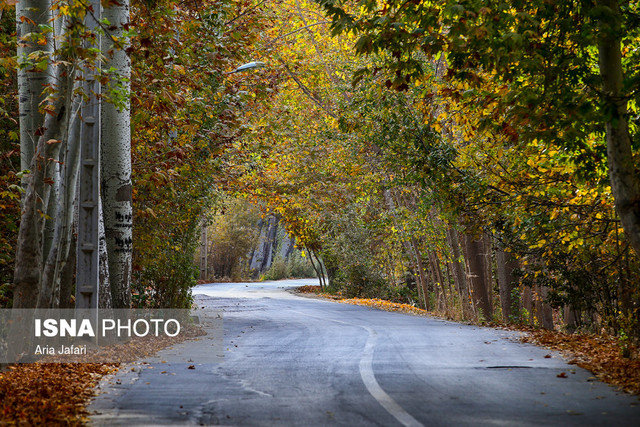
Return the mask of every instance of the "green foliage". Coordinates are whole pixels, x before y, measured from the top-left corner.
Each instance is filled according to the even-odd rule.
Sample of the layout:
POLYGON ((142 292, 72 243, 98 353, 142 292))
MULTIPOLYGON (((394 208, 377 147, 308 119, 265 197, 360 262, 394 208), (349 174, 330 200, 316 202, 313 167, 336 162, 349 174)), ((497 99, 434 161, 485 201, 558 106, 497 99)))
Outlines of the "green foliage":
POLYGON ((198 230, 202 209, 194 208, 195 203, 208 203, 208 189, 194 177, 189 186, 183 185, 183 193, 168 192, 162 195, 148 194, 135 200, 136 206, 140 211, 134 230, 134 264, 132 284, 133 300, 139 306, 170 308, 188 308, 191 301, 190 288, 196 284, 198 270, 194 263, 198 246, 198 230), (145 202, 154 203, 155 210, 150 208, 142 209, 140 205, 145 202))
POLYGON ((294 250, 287 260, 287 271, 288 277, 295 278, 309 278, 316 277, 316 274, 311 263, 307 257, 302 257, 300 250, 294 250))
POLYGON ((336 212, 330 223, 331 228, 329 236, 323 236, 325 241, 322 247, 321 256, 329 274, 329 289, 337 291, 348 297, 380 297, 385 293, 386 283, 384 273, 375 262, 372 244, 368 231, 362 218, 357 215, 357 206, 353 206, 340 212, 336 212))
POLYGON ((270 267, 264 275, 264 280, 278 280, 290 278, 290 274, 288 270, 287 261, 278 255, 273 261, 270 267))
MULTIPOLYGON (((257 35, 261 25, 258 8, 245 11, 243 4, 226 0, 215 0, 177 5, 172 0, 134 3, 132 7, 132 26, 136 31, 128 49, 132 62, 131 88, 133 177, 134 185, 134 287, 140 305, 187 307, 190 301, 189 289, 195 282, 197 273, 195 265, 199 225, 216 202, 214 191, 227 180, 226 155, 241 132, 239 114, 250 95, 223 73, 236 67, 239 57, 250 56, 250 45, 257 35), (233 17, 247 11, 246 20, 233 22, 233 17)), ((115 85, 111 95, 122 95, 115 85)))
POLYGON ((220 201, 216 207, 216 213, 212 216, 210 224, 207 228, 210 244, 208 251, 209 255, 209 270, 207 280, 230 279, 236 281, 249 278, 249 259, 251 252, 256 246, 258 242, 258 231, 256 226, 260 218, 259 211, 244 200, 229 197, 220 201))
POLYGON ((12 303, 12 287, 16 237, 18 230, 20 215, 20 174, 15 172, 20 170, 20 162, 18 142, 18 123, 17 86, 16 75, 14 70, 16 50, 15 29, 15 14, 10 8, 4 9, 4 5, 0 5, 2 16, 0 20, 0 151, 0 205, 0 261, 0 307, 10 307, 12 303))
POLYGON ((286 260, 279 255, 276 255, 270 267, 264 275, 264 280, 277 280, 295 278, 308 278, 315 277, 315 272, 308 258, 302 257, 300 251, 296 250, 290 254, 290 255, 286 260))
MULTIPOLYGON (((451 287, 456 283, 455 264, 467 269, 465 249, 451 242, 450 234, 487 236, 487 240, 508 249, 518 265, 512 322, 541 317, 537 305, 571 306, 588 319, 602 319, 602 325, 619 328, 620 313, 640 303, 638 262, 620 225, 609 185, 604 127, 610 116, 601 90, 596 43, 608 24, 592 2, 499 1, 389 2, 319 0, 332 21, 333 39, 316 29, 303 37, 320 49, 304 50, 299 42, 279 49, 273 56, 297 59, 296 85, 283 72, 268 103, 255 105, 246 142, 253 155, 245 155, 240 189, 278 214, 301 242, 323 258, 331 289, 349 296, 393 296, 397 289, 425 302, 421 288, 406 285, 405 275, 418 276, 418 260, 423 265, 427 304, 454 315, 467 307, 468 293, 451 287), (544 290, 534 293, 532 305, 525 307, 521 297, 524 287, 544 290), (350 75, 354 84, 350 87, 339 78, 350 75)), ((632 134, 636 137, 637 100, 638 48, 637 5, 623 5, 623 63, 632 134)), ((300 25, 294 13, 284 25, 291 30, 300 25)), ((476 317, 477 310, 466 311, 466 317, 476 317)), ((495 292, 494 283, 487 283, 487 291, 495 292)))
POLYGON ((145 260, 143 268, 134 272, 134 277, 132 289, 133 305, 137 307, 170 308, 189 308, 192 302, 191 289, 197 283, 196 279, 199 272, 193 261, 198 245, 194 230, 186 230, 174 235, 167 241, 158 239, 152 253, 153 258, 145 260))

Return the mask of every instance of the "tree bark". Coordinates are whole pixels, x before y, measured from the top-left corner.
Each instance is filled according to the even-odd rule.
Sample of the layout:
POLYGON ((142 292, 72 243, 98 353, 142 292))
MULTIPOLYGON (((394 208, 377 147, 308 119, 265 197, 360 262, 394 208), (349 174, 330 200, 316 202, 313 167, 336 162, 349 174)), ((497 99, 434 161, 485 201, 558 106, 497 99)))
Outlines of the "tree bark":
MULTIPOLYGON (((19 67, 17 72, 19 111, 21 170, 31 168, 36 146, 44 119, 39 107, 44 100, 43 90, 48 81, 47 75, 48 69, 36 71, 31 67, 19 67)), ((19 62, 28 61, 27 57, 34 52, 42 50, 51 50, 51 38, 49 34, 45 46, 38 45, 35 41, 20 40, 22 37, 30 33, 35 35, 41 32, 38 25, 47 25, 50 17, 50 0, 20 0, 16 5, 17 56, 19 62)), ((27 185, 25 176, 23 180, 23 187, 27 185)))
POLYGON ((491 320, 492 316, 492 308, 489 299, 487 289, 487 284, 484 249, 484 244, 481 238, 477 239, 469 234, 464 236, 465 259, 467 263, 468 269, 472 292, 472 297, 476 310, 481 310, 484 320, 491 320))
POLYGON ((505 251, 505 248, 499 246, 496 251, 496 255, 497 275, 502 313, 504 322, 511 322, 518 319, 514 319, 514 307, 513 292, 517 284, 513 273, 519 266, 517 260, 511 251, 505 251))
POLYGON ((437 255, 434 251, 429 251, 428 255, 431 268, 434 274, 434 288, 439 296, 438 301, 438 309, 441 310, 446 311, 447 307, 446 294, 444 282, 443 273, 440 266, 437 255))
MULTIPOLYGON (((68 238, 65 227, 74 213, 72 207, 67 199, 69 195, 67 191, 69 187, 75 188, 75 182, 69 181, 68 170, 74 168, 77 159, 70 144, 77 145, 77 141, 73 141, 68 135, 71 128, 70 122, 73 116, 72 107, 72 91, 67 89, 67 93, 63 94, 66 98, 64 107, 65 111, 64 122, 57 137, 62 142, 55 144, 54 157, 60 157, 60 164, 50 161, 56 168, 48 167, 47 170, 55 172, 54 187, 48 190, 48 201, 43 204, 48 206, 47 213, 48 217, 45 221, 42 233, 42 274, 40 284, 38 307, 43 308, 51 307, 59 284, 60 261, 67 253, 64 239, 68 238), (65 253, 60 252, 61 246, 65 253), (65 149, 61 150, 63 144, 65 149)), ((73 85, 74 78, 73 74, 66 77, 67 81, 66 87, 70 89, 73 85)))
MULTIPOLYGON (((428 289, 427 279, 425 273, 424 263, 421 256, 418 243, 415 238, 407 233, 404 226, 396 213, 397 206, 400 204, 395 199, 391 189, 387 189, 383 193, 386 205, 394 220, 396 227, 402 232, 402 244, 406 251, 408 256, 414 260, 416 284, 419 299, 422 298, 423 306, 425 310, 429 310, 428 289)), ((401 200, 405 206, 409 206, 406 200, 401 200)))
POLYGON ((309 253, 309 259, 313 269, 314 269, 319 280, 321 291, 324 291, 325 288, 324 283, 324 279, 320 273, 319 269, 316 266, 314 261, 313 260, 312 252, 307 248, 307 252, 309 253))
POLYGON ((637 255, 640 255, 640 180, 636 172, 632 152, 628 120, 628 101, 623 88, 623 74, 621 48, 621 42, 622 32, 621 28, 622 16, 617 0, 600 0, 597 5, 607 7, 611 13, 601 13, 598 44, 600 72, 604 91, 605 123, 609 175, 616 208, 626 234, 637 255))
POLYGON ((483 244, 483 254, 484 258, 483 261, 485 269, 485 274, 486 282, 485 282, 488 299, 488 303, 491 308, 493 314, 494 300, 493 302, 494 297, 493 293, 494 287, 494 279, 492 263, 493 263, 492 256, 492 237, 486 233, 482 233, 481 239, 483 244))
POLYGON ((553 330, 554 326, 553 321, 553 312, 551 306, 546 302, 548 290, 545 286, 537 285, 537 294, 536 309, 540 326, 545 329, 549 330, 553 330))
POLYGON ((107 248, 105 233, 104 218, 101 202, 99 205, 99 224, 98 228, 99 238, 99 278, 98 301, 98 308, 103 309, 108 309, 112 308, 111 290, 110 281, 107 248))
POLYGON ((76 257, 77 242, 75 237, 72 233, 72 238, 69 247, 68 258, 67 262, 63 265, 60 275, 60 285, 59 306, 61 309, 68 308, 75 308, 71 298, 73 291, 73 287, 75 275, 76 257))
POLYGON ((41 214, 44 210, 43 197, 45 190, 45 176, 49 159, 56 144, 49 143, 54 136, 58 134, 63 123, 67 88, 67 78, 68 66, 61 65, 57 67, 56 81, 61 82, 57 88, 57 96, 50 100, 47 108, 52 112, 46 115, 44 125, 30 167, 31 172, 26 179, 26 189, 24 195, 20 226, 18 234, 14 275, 14 308, 31 308, 37 306, 42 270, 42 257, 41 214))
POLYGON ((74 223, 77 223, 78 201, 76 198, 77 191, 79 186, 78 175, 80 163, 80 137, 80 120, 79 111, 81 106, 79 100, 72 107, 71 116, 68 133, 68 140, 66 145, 65 162, 63 169, 64 175, 62 183, 63 204, 62 209, 63 214, 60 224, 60 239, 55 271, 53 280, 57 290, 61 294, 61 289, 67 269, 67 264, 72 264, 71 268, 75 268, 75 258, 76 254, 74 245, 76 244, 73 234, 74 223))
POLYGON ((451 247, 453 257, 452 261, 454 277, 459 296, 460 296, 464 319, 472 319, 474 316, 473 308, 470 302, 470 296, 467 279, 464 271, 464 267, 460 260, 461 256, 459 239, 456 231, 448 227, 447 232, 449 243, 451 247))
POLYGON ((563 314, 565 325, 568 331, 571 332, 575 331, 579 325, 579 319, 580 315, 570 304, 566 304, 563 309, 563 314))
MULTIPOLYGON (((108 262, 108 270, 111 289, 111 301, 113 308, 128 308, 131 304, 130 282, 131 278, 132 246, 132 192, 131 171, 129 82, 131 70, 129 58, 125 51, 125 46, 114 46, 112 37, 102 37, 102 49, 106 56, 105 69, 114 68, 120 80, 118 88, 125 91, 126 105, 122 109, 109 102, 102 103, 101 170, 102 203, 108 262)), ((129 1, 125 0, 118 3, 113 3, 103 11, 103 16, 110 22, 110 35, 120 39, 129 21, 129 1)))
POLYGON ((418 275, 419 281, 418 285, 422 292, 423 301, 425 310, 429 310, 429 298, 427 280, 425 273, 424 263, 420 254, 418 245, 414 237, 411 237, 409 241, 415 258, 416 264, 416 268, 418 271, 418 275))

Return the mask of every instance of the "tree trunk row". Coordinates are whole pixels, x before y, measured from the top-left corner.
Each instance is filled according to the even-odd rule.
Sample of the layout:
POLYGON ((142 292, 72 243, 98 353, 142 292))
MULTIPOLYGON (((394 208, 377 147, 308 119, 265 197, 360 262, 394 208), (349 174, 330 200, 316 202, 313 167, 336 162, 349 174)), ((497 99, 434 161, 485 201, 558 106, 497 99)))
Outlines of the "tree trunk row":
MULTIPOLYGON (((417 291, 422 306, 428 310, 434 310, 462 320, 487 321, 499 320, 507 323, 526 322, 553 330, 553 312, 547 301, 547 288, 536 284, 533 289, 520 286, 521 265, 513 250, 485 232, 475 232, 468 228, 449 225, 439 219, 436 211, 432 210, 428 215, 433 230, 440 230, 442 241, 436 246, 427 244, 423 239, 406 229, 399 213, 400 208, 411 210, 415 208, 417 196, 396 195, 392 190, 387 190, 384 195, 386 208, 394 220, 395 228, 400 230, 402 246, 416 281, 417 291)), ((575 323, 575 312, 569 308, 565 312, 565 323, 575 323)))
MULTIPOLYGON (((16 6, 19 69, 18 83, 21 168, 28 171, 22 181, 23 188, 21 221, 18 236, 14 274, 14 308, 71 307, 74 288, 76 245, 74 232, 77 228, 78 196, 78 173, 80 144, 80 109, 84 99, 73 95, 79 84, 80 65, 72 59, 59 57, 53 46, 51 34, 43 34, 44 46, 34 36, 51 24, 58 39, 77 37, 74 18, 58 15, 52 9, 51 0, 20 0, 16 6), (39 51, 46 55, 38 59, 38 64, 30 64, 39 51), (45 97, 47 87, 55 91, 45 97), (21 37, 30 34, 28 40, 21 37)), ((101 185, 102 215, 100 227, 100 307, 130 307, 131 225, 131 175, 129 105, 117 106, 102 102, 102 122, 101 185)), ((112 46, 114 38, 106 36, 101 47, 106 62, 102 65, 114 70, 120 76, 121 90, 127 100, 130 65, 123 46, 112 46)), ((112 4, 102 15, 111 23, 109 29, 118 40, 129 22, 128 1, 112 4)))

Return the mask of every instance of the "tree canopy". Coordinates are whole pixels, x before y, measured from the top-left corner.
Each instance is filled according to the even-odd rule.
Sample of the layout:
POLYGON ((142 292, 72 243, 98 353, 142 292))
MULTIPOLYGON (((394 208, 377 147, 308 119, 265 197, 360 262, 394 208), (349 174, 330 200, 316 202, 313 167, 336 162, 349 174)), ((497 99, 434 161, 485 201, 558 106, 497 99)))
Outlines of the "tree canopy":
MULTIPOLYGON (((65 93, 68 109, 78 108, 88 95, 82 91, 82 67, 95 67, 105 88, 102 102, 130 115, 132 174, 133 260, 131 264, 133 305, 186 306, 196 277, 195 262, 199 231, 231 205, 255 204, 264 215, 275 215, 314 263, 329 291, 412 304, 458 319, 531 323, 545 327, 603 327, 622 336, 639 336, 640 179, 637 172, 640 10, 634 1, 458 1, 284 0, 276 2, 232 0, 132 2, 130 22, 110 29, 111 22, 92 32, 80 24, 90 10, 70 1, 41 2, 75 25, 37 24, 24 8, 36 0, 19 1, 17 20, 4 14, 0 50, 9 53, 0 68, 8 77, 3 84, 1 142, 10 154, 2 158, 0 208, 8 212, 0 233, 3 298, 11 299, 10 274, 20 192, 23 199, 22 233, 30 232, 40 240, 19 239, 16 270, 24 269, 14 291, 27 282, 48 292, 51 304, 68 304, 72 276, 63 274, 72 254, 74 191, 77 176, 71 166, 74 160, 73 116, 66 116, 56 95, 65 93), (54 110, 65 120, 50 145, 42 142, 48 156, 33 156, 31 139, 54 110), (104 65, 119 52, 131 60, 130 77, 104 65), (39 81, 44 71, 75 77, 64 87, 39 81), (17 92, 35 95, 18 128, 17 92), (48 258, 56 261, 50 281, 29 277, 25 272, 44 271, 48 258), (100 36, 112 41, 108 49, 79 43, 100 36), (231 74, 239 65, 256 60, 267 66, 231 74), (59 199, 65 203, 66 222, 58 222, 54 213, 59 199), (28 264, 38 268, 25 270, 25 252, 34 254, 28 264), (53 239, 57 226, 65 238, 53 239), (40 168, 25 166, 25 156, 40 168)), ((105 219, 107 248, 113 232, 105 219)))

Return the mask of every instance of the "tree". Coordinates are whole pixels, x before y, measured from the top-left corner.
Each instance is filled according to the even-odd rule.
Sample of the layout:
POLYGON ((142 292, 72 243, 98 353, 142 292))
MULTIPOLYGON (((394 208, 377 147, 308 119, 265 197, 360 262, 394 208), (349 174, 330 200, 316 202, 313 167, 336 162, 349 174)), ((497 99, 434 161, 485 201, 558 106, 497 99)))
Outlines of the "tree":
MULTIPOLYGON (((19 1, 16 8, 18 36, 18 70, 20 109, 20 139, 22 166, 25 172, 21 219, 17 245, 14 280, 14 307, 46 307, 69 304, 59 299, 61 294, 66 298, 70 287, 61 280, 70 280, 64 266, 70 265, 73 214, 79 203, 76 196, 78 174, 81 112, 82 105, 100 94, 87 93, 81 82, 83 78, 82 70, 88 70, 106 82, 109 75, 100 75, 101 50, 96 41, 101 39, 82 19, 93 19, 95 11, 84 3, 33 1, 19 1)), ((124 151, 118 159, 127 159, 128 134, 119 137, 117 149, 111 149, 107 137, 107 162, 112 166, 106 168, 107 173, 117 174, 113 168, 126 168, 126 160, 124 165, 112 161, 118 149, 124 151)), ((110 122, 111 127, 128 130, 127 113, 118 115, 118 123, 110 122)), ((127 260, 115 255, 112 263, 124 264, 121 271, 129 271, 127 260)), ((121 45, 113 48, 111 54, 127 59, 121 45)), ((109 35, 109 28, 102 28, 104 21, 96 28, 106 32, 105 36, 116 43, 116 38, 109 35)), ((106 200, 123 196, 109 193, 106 200)), ((120 95, 126 99, 126 92, 120 95)), ((121 15, 127 16, 126 9, 121 15)))
MULTIPOLYGON (((631 48, 638 40, 637 5, 632 2, 604 1, 570 1, 566 2, 530 1, 500 1, 390 2, 379 4, 367 0, 357 1, 363 13, 350 13, 341 0, 319 0, 332 21, 332 28, 337 32, 348 30, 360 35, 355 49, 362 54, 384 53, 384 66, 396 73, 396 78, 387 82, 396 89, 406 89, 408 81, 426 75, 420 57, 447 56, 449 64, 447 78, 453 81, 461 81, 486 100, 495 98, 497 93, 482 89, 487 78, 503 83, 507 90, 500 99, 498 111, 509 111, 502 121, 488 119, 484 123, 519 141, 528 141, 541 136, 561 147, 575 148, 588 133, 606 134, 610 179, 618 213, 635 252, 640 254, 640 206, 635 202, 640 195, 640 180, 634 168, 631 128, 628 121, 630 101, 637 102, 638 73, 636 49, 631 48)), ((458 98, 462 92, 455 90, 448 95, 458 98)))
POLYGON ((190 287, 196 283, 195 256, 202 218, 219 202, 215 192, 234 176, 229 155, 238 151, 238 141, 243 132, 241 121, 248 102, 260 100, 264 91, 263 70, 245 74, 224 75, 256 55, 252 46, 263 26, 263 13, 261 7, 242 1, 215 0, 177 5, 173 0, 151 3, 137 2, 132 5, 132 25, 138 32, 131 40, 132 71, 131 76, 132 150, 133 212, 136 222, 134 232, 132 298, 135 306, 186 307, 190 305, 190 287))
POLYGON ((110 37, 103 38, 102 50, 107 58, 104 66, 112 75, 112 83, 111 92, 116 99, 109 103, 104 103, 102 107, 101 172, 101 185, 109 276, 112 304, 114 308, 125 308, 131 306, 131 302, 132 226, 131 140, 130 105, 130 84, 131 66, 129 57, 126 52, 129 21, 129 1, 121 1, 110 5, 105 10, 103 16, 110 24, 110 37))
POLYGON ((0 74, 2 78, 0 85, 0 149, 4 154, 0 159, 0 217, 4 220, 0 221, 0 307, 5 307, 11 304, 12 294, 11 283, 13 278, 15 247, 15 239, 18 229, 18 223, 20 216, 20 181, 22 174, 19 145, 19 118, 17 88, 17 77, 15 70, 16 41, 15 36, 15 13, 9 5, 0 5, 0 74))
POLYGON ((628 64, 634 59, 627 57, 623 66, 622 39, 637 41, 637 30, 633 31, 630 26, 638 22, 637 7, 630 3, 613 0, 596 1, 588 12, 596 18, 599 25, 598 44, 600 75, 602 79, 600 98, 602 105, 606 134, 609 174, 617 212, 636 253, 640 255, 640 178, 635 165, 629 121, 629 102, 632 98, 637 102, 638 78, 637 64, 628 64))

